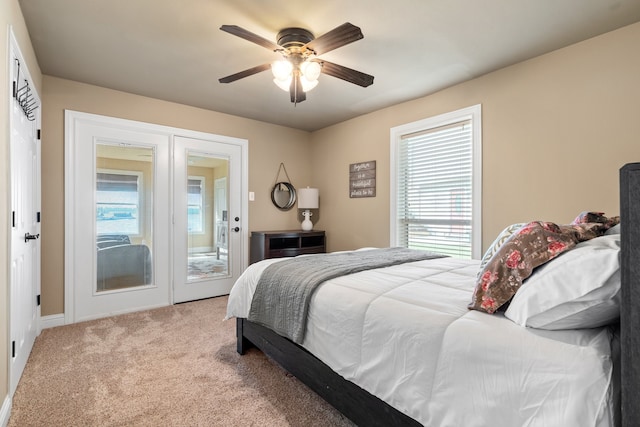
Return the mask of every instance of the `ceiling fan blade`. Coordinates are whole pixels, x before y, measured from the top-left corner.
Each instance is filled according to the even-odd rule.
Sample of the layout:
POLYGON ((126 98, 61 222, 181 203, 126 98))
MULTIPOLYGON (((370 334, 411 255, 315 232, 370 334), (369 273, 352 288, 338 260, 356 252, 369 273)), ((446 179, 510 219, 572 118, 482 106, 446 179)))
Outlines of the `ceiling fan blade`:
POLYGON ((346 81, 363 87, 367 87, 373 84, 374 76, 336 64, 326 61, 318 59, 319 60, 313 60, 322 64, 321 72, 323 73, 346 81))
POLYGON ((238 26, 234 25, 221 25, 220 30, 224 31, 254 43, 273 51, 276 51, 282 49, 280 46, 271 41, 249 31, 238 26))
POLYGON ((271 65, 269 64, 263 64, 237 73, 219 79, 219 83, 230 83, 243 78, 253 75, 266 70, 270 69, 271 65))
POLYGON ((295 104, 306 100, 306 94, 303 90, 301 82, 300 76, 298 73, 292 80, 290 88, 290 92, 291 102, 295 104))
POLYGON ((306 44, 305 47, 314 51, 317 56, 361 39, 364 37, 359 27, 347 22, 322 35, 306 44))

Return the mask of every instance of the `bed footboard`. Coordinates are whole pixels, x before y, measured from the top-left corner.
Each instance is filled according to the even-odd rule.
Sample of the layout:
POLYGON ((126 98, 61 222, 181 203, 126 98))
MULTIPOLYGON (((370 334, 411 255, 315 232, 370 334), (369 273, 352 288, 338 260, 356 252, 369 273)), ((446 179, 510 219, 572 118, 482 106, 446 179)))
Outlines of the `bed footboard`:
POLYGON ((314 356, 303 348, 267 328, 244 319, 237 318, 237 350, 241 355, 249 348, 254 346, 273 359, 285 369, 310 388, 335 408, 358 425, 387 427, 392 426, 408 426, 417 427, 422 425, 418 422, 397 410, 353 383, 343 378, 314 356))

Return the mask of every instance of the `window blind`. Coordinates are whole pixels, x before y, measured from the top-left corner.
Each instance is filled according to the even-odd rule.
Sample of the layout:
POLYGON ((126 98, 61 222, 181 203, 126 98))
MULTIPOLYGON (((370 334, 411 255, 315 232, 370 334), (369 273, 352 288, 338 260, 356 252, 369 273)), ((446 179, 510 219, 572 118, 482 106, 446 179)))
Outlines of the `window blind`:
POLYGON ((397 235, 399 244, 409 248, 432 251, 462 258, 472 258, 473 170, 472 120, 463 120, 455 123, 405 135, 400 138, 398 154, 397 235))
POLYGON ((138 192, 138 176, 136 175, 119 174, 109 173, 97 173, 96 189, 99 191, 138 192))
POLYGON ((200 179, 188 179, 187 190, 188 194, 192 194, 201 195, 202 191, 202 180, 200 179))

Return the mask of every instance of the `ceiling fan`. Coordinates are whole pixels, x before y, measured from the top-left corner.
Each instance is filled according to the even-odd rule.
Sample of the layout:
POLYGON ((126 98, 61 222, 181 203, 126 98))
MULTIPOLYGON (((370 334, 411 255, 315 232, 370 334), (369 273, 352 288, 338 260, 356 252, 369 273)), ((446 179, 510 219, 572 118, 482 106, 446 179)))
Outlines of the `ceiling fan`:
POLYGON ((277 44, 240 27, 233 25, 224 25, 219 29, 257 44, 282 55, 282 60, 257 66, 219 79, 219 83, 229 83, 253 75, 271 68, 276 85, 290 93, 291 102, 295 104, 306 100, 306 93, 317 85, 320 72, 366 88, 373 83, 373 76, 318 58, 317 56, 364 38, 360 28, 347 22, 320 36, 316 39, 311 32, 302 28, 286 28, 277 33, 277 44))

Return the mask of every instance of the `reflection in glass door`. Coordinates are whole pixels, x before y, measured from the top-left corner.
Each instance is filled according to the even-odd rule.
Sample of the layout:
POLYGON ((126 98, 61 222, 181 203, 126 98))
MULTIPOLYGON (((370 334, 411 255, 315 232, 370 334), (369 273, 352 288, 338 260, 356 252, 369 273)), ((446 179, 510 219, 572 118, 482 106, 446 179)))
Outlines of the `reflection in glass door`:
POLYGON ((188 238, 187 253, 187 282, 206 280, 216 277, 225 276, 229 274, 227 187, 227 178, 229 166, 226 158, 213 157, 206 154, 187 151, 187 215, 187 234, 188 238))
POLYGON ((119 291, 153 285, 153 259, 152 255, 153 241, 152 211, 154 186, 154 149, 150 147, 138 147, 127 144, 96 144, 96 184, 95 189, 96 235, 96 285, 95 292, 119 291))

